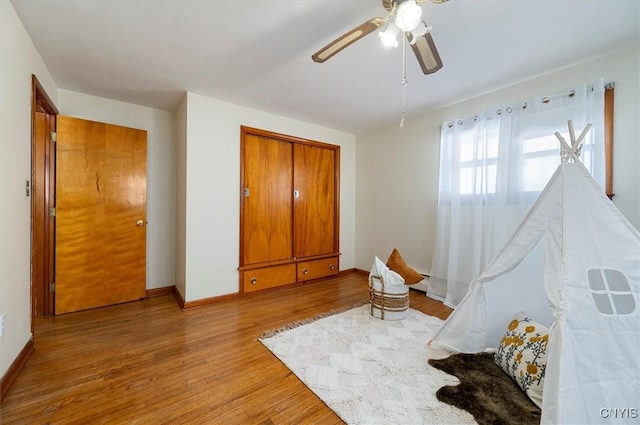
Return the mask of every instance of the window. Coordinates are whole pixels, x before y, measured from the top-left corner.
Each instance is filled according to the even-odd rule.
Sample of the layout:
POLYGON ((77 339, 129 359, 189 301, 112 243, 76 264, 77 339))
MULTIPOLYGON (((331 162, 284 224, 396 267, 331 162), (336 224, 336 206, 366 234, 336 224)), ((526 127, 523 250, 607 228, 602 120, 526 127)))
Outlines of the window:
POLYGON ((459 168, 460 172, 459 185, 459 189, 461 196, 477 194, 495 194, 496 190, 496 186, 498 151, 499 140, 496 133, 493 137, 482 138, 478 141, 474 131, 471 129, 462 131, 459 155, 459 168))
MULTIPOLYGON (((522 164, 522 191, 529 193, 540 193, 559 163, 558 146, 558 140, 554 135, 524 140, 522 144, 522 155, 523 159, 522 164)), ((565 133, 562 137, 566 137, 565 133)))
MULTIPOLYGON (((513 145, 517 152, 516 157, 521 159, 510 167, 509 193, 508 198, 510 203, 517 203, 521 201, 532 204, 544 188, 561 161, 559 153, 559 141, 556 135, 547 133, 543 136, 532 136, 524 139, 519 143, 513 145)), ((592 157, 594 153, 593 144, 585 143, 582 148, 581 161, 588 166, 594 162, 592 157)), ((570 136, 568 130, 559 133, 570 144, 570 136)))
MULTIPOLYGON (((538 129, 538 134, 522 134, 519 142, 512 144, 511 161, 516 163, 509 164, 509 199, 513 203, 523 199, 530 203, 538 196, 560 163, 558 138, 552 133, 554 127, 550 126, 543 133, 538 129)), ((456 159, 459 167, 458 188, 462 199, 468 202, 471 195, 489 195, 484 198, 490 200, 497 190, 499 145, 500 135, 495 123, 489 123, 482 128, 483 136, 478 138, 478 128, 467 128, 463 125, 458 136, 460 144, 456 159)), ((613 198, 612 181, 613 103, 614 88, 608 86, 605 90, 604 117, 605 139, 605 190, 608 197, 613 198)), ((594 162, 594 150, 592 144, 584 143, 582 150, 581 160, 587 167, 594 162)), ((566 141, 570 140, 569 132, 566 130, 560 134, 566 141)))
MULTIPOLYGON (((548 134, 544 136, 526 138, 519 143, 513 144, 514 152, 511 156, 521 158, 508 166, 510 175, 509 182, 509 199, 513 202, 523 198, 532 203, 544 188, 549 179, 560 163, 559 142, 556 136, 548 134)), ((475 139, 474 131, 468 130, 460 135, 459 166, 459 192, 462 198, 482 194, 489 198, 497 192, 499 138, 497 134, 491 138, 475 139)), ((590 164, 593 153, 592 145, 584 144, 582 151, 582 158, 585 164, 590 164)), ((560 133, 565 140, 570 140, 569 131, 560 133)))
POLYGON ((620 271, 609 269, 591 269, 587 271, 588 279, 593 301, 600 312, 607 315, 627 315, 632 314, 635 310, 635 300, 628 281, 625 275, 620 271))

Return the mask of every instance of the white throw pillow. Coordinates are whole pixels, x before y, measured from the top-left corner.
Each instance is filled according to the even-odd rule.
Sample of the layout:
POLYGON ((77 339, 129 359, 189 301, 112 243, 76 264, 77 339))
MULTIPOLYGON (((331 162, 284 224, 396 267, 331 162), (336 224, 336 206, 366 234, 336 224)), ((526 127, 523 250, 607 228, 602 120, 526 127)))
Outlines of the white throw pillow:
POLYGON ((381 277, 385 286, 390 285, 404 285, 405 282, 401 275, 394 271, 389 269, 383 261, 382 261, 376 256, 369 275, 369 280, 371 283, 371 276, 377 276, 381 277))

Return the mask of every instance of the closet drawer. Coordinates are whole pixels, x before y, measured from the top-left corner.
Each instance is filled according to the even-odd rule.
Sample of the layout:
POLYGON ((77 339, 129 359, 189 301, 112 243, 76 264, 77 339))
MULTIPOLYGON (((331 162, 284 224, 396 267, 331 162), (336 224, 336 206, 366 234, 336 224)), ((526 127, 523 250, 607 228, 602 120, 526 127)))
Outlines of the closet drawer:
POLYGON ((242 271, 242 275, 243 289, 245 293, 279 286, 294 283, 296 282, 296 268, 295 264, 288 264, 286 265, 278 266, 242 271))
POLYGON ((297 263, 297 279, 299 282, 328 276, 337 275, 339 270, 338 256, 317 260, 303 262, 297 263))

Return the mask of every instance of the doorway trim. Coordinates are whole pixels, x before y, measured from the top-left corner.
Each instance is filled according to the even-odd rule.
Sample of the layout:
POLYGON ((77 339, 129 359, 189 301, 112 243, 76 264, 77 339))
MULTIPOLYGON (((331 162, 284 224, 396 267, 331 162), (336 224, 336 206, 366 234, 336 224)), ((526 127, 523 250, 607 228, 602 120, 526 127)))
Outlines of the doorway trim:
POLYGON ((35 317, 54 314, 54 292, 50 292, 50 283, 54 283, 55 235, 55 217, 50 214, 50 209, 55 207, 55 189, 56 185, 55 170, 55 139, 56 121, 58 110, 35 75, 32 74, 31 140, 31 236, 31 331, 33 336, 35 317), (37 120, 37 113, 44 114, 44 120, 37 120), (44 134, 44 139, 37 135, 44 134))

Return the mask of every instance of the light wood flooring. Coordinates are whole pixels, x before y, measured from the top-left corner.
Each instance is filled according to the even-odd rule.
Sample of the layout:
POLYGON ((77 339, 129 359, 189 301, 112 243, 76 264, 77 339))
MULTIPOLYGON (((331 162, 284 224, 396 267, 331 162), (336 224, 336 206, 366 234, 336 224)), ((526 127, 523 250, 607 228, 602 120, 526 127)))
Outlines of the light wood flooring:
MULTIPOLYGON (((340 309, 366 302, 368 298, 367 279, 365 275, 351 273, 340 277, 181 311, 170 294, 141 301, 37 320, 35 335, 35 351, 2 403, 0 410, 0 421, 3 425, 18 424, 343 424, 341 420, 256 339, 264 332, 335 309, 340 309)), ((445 319, 450 312, 448 308, 417 291, 410 290, 411 308, 445 319)))

